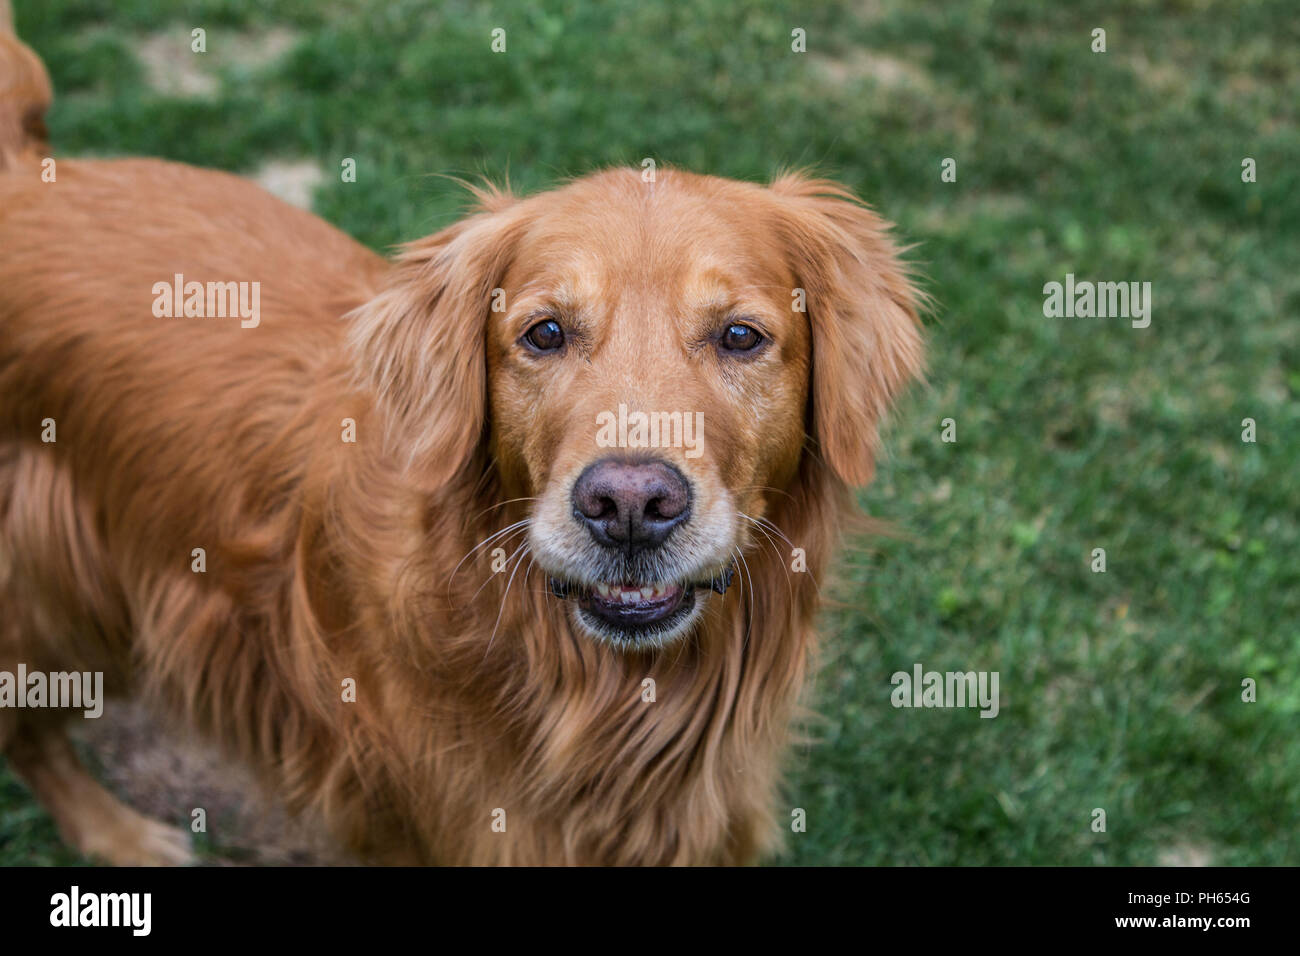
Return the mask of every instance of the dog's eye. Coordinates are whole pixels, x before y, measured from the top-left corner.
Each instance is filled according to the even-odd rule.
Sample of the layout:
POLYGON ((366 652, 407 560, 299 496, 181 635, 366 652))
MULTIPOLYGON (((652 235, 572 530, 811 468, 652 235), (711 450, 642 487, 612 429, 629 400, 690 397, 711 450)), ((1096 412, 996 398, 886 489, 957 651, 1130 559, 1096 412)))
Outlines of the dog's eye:
POLYGON ((747 352, 756 348, 763 340, 763 336, 750 326, 739 324, 731 324, 726 329, 721 340, 722 347, 731 351, 747 352))
POLYGON ((553 351, 560 348, 565 343, 565 336, 562 328, 555 320, 549 319, 537 323, 527 330, 523 338, 531 347, 539 351, 553 351))

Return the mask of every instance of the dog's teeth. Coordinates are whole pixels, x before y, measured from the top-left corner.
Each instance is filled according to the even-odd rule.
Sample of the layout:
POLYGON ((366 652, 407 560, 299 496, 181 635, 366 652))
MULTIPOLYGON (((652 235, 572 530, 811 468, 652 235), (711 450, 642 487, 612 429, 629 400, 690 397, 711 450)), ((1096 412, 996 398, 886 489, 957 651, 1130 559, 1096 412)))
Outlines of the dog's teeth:
POLYGON ((653 584, 639 587, 633 585, 596 583, 592 588, 593 592, 603 599, 620 603, 624 605, 660 600, 666 597, 670 590, 671 586, 667 584, 653 584))

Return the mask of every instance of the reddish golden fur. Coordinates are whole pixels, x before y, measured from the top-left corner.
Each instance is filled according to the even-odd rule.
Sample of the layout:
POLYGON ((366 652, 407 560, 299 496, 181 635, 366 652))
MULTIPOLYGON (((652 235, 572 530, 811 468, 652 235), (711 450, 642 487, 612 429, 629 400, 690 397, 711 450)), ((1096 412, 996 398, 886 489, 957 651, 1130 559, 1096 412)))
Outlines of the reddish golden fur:
MULTIPOLYGON (((767 188, 667 170, 651 188, 632 170, 610 170, 528 199, 481 191, 481 211, 385 262, 320 221, 224 174, 148 160, 58 162, 56 183, 42 183, 32 123, 19 140, 12 123, 49 99, 5 93, 4 77, 30 65, 24 49, 0 30, 0 593, 0 669, 103 670, 114 692, 140 694, 245 759, 293 810, 317 814, 365 859, 449 863, 743 863, 772 848, 788 813, 775 813, 780 762, 812 660, 817 591, 857 486, 870 480, 877 422, 921 360, 915 296, 880 220, 837 186, 788 175, 767 188), (534 499, 593 453, 589 415, 628 396, 650 407, 708 409, 709 464, 690 463, 702 491, 769 520, 807 554, 808 575, 788 572, 789 553, 745 525, 732 530, 748 569, 741 586, 711 600, 691 638, 657 652, 621 653, 586 638, 535 579, 490 574, 477 542, 529 514, 534 499), (512 327, 489 312, 494 287, 514 298, 577 262, 587 286, 575 290, 605 357, 562 385, 511 358, 512 327), (781 351, 758 385, 728 383, 670 346, 691 316, 667 305, 695 294, 728 286, 780 326, 781 351), (231 320, 154 318, 151 287, 178 272, 199 279, 261 281, 263 318, 255 330, 231 320), (808 315, 789 310, 793 287, 808 289, 808 315), (190 572, 191 549, 206 548, 207 573, 190 572), (358 443, 340 442, 342 419, 356 419, 358 443), (356 679, 357 703, 341 703, 340 681, 356 679), (39 440, 45 418, 57 421, 57 443, 39 440), (490 829, 493 809, 507 810, 507 833, 490 829), (640 699, 646 676, 657 681, 655 704, 640 699)), ((183 859, 175 840, 89 784, 69 756, 54 714, 0 710, 0 743, 77 847, 120 863, 183 859)))
POLYGON ((21 161, 28 161, 46 152, 44 115, 52 99, 50 83, 44 67, 38 58, 14 36, 10 27, 10 13, 7 0, 0 0, 0 170, 21 161))

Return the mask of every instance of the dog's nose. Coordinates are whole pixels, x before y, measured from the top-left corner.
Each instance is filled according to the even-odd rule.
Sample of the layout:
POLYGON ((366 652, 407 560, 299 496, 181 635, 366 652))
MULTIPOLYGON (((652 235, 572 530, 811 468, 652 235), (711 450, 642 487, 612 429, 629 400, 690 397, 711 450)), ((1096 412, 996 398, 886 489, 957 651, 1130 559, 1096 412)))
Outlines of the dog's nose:
POLYGON ((631 461, 607 458, 588 466, 575 484, 573 494, 575 516, 587 527, 595 540, 602 545, 633 551, 661 545, 673 528, 686 520, 689 515, 690 496, 686 480, 676 468, 664 461, 631 461))

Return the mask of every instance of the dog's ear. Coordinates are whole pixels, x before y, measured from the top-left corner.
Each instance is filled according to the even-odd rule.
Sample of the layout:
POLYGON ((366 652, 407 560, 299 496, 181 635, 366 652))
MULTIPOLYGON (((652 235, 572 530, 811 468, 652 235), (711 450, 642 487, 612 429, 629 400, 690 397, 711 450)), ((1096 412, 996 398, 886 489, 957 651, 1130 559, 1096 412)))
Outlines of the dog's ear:
POLYGON ((484 437, 487 397, 485 338, 494 289, 500 287, 524 224, 517 205, 507 194, 475 190, 483 210, 436 234, 404 246, 383 291, 349 315, 351 345, 362 385, 374 396, 384 419, 386 449, 424 484, 437 487, 450 481, 472 460, 484 437))
POLYGON ((889 234, 890 226, 840 184, 789 173, 770 185, 779 202, 778 233, 787 251, 808 316, 812 341, 812 380, 810 390, 810 428, 821 458, 841 480, 852 486, 866 485, 873 475, 879 424, 895 396, 923 369, 923 340, 919 314, 924 298, 911 279, 889 234))

